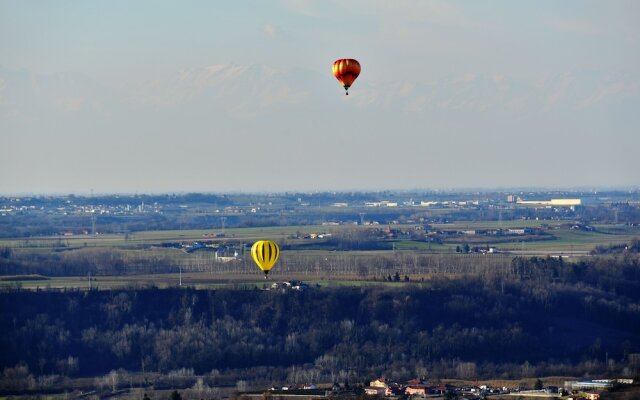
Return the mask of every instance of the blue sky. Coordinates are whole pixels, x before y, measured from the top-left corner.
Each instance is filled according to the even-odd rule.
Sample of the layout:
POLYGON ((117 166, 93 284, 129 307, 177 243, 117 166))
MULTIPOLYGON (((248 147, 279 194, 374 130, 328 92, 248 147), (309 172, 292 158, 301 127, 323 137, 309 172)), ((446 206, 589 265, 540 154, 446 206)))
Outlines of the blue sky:
POLYGON ((640 3, 633 1, 488 1, 281 1, 265 2, 55 1, 0 1, 0 134, 4 144, 0 150, 0 193, 132 192, 332 190, 522 186, 590 187, 639 185, 640 59, 640 3), (364 68, 348 99, 331 75, 331 62, 341 57, 358 58, 364 68), (265 184, 264 173, 277 177, 265 184))

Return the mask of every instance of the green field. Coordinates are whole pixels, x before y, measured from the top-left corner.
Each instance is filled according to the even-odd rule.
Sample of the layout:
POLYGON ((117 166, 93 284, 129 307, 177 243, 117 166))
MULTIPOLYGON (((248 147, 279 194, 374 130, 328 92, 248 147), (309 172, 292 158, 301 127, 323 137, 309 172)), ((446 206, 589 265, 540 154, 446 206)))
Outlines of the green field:
MULTIPOLYGON (((338 226, 292 226, 286 227, 244 228, 226 229, 224 237, 215 237, 216 230, 190 230, 144 231, 126 235, 120 234, 60 236, 54 236, 20 239, 14 238, 0 240, 0 248, 7 247, 17 250, 27 250, 36 254, 45 254, 51 251, 86 247, 97 248, 112 248, 136 250, 165 242, 185 242, 202 241, 224 243, 243 243, 247 245, 258 239, 269 239, 281 242, 285 241, 293 246, 303 245, 307 246, 323 242, 319 240, 291 239, 292 235, 305 235, 311 233, 335 233, 347 229, 357 229, 352 227, 338 226)), ((395 240, 395 250, 426 252, 454 252, 457 245, 468 244, 481 246, 487 244, 505 251, 539 251, 543 253, 569 251, 579 251, 588 252, 598 245, 605 245, 627 243, 640 235, 640 228, 622 225, 595 225, 596 231, 586 231, 572 230, 567 224, 556 221, 519 220, 515 221, 476 221, 434 225, 433 229, 457 230, 472 229, 521 228, 525 227, 538 228, 545 224, 544 230, 550 237, 542 237, 538 240, 520 240, 518 236, 504 237, 499 241, 494 237, 486 236, 464 236, 455 238, 443 244, 409 240, 395 240)), ((413 225, 394 225, 395 229, 408 229, 413 225)), ((173 252, 165 248, 163 255, 171 256, 173 252)), ((324 251, 325 250, 300 250, 305 252, 324 251)), ((373 229, 369 225, 358 229, 373 229)), ((161 251, 155 247, 156 254, 161 251)))
MULTIPOLYGON (((125 235, 98 235, 52 236, 23 239, 13 238, 0 240, 0 248, 10 248, 13 253, 22 257, 45 257, 52 255, 63 261, 66 257, 86 257, 90 260, 94 253, 102 256, 112 254, 122 258, 129 267, 119 276, 99 276, 90 284, 94 287, 105 288, 152 285, 160 287, 179 285, 179 268, 182 268, 183 285, 201 288, 232 287, 246 285, 262 287, 265 282, 261 274, 252 264, 247 252, 250 244, 257 239, 271 239, 287 245, 278 266, 270 276, 274 280, 298 279, 323 285, 396 284, 385 282, 374 282, 373 277, 387 276, 397 270, 412 275, 412 279, 419 280, 430 276, 429 267, 416 270, 404 268, 402 263, 412 263, 412 257, 423 256, 439 257, 429 261, 439 266, 475 263, 455 250, 467 243, 471 247, 494 247, 502 257, 525 256, 563 255, 575 259, 586 256, 597 246, 627 243, 640 236, 640 228, 626 225, 601 224, 595 226, 595 231, 571 229, 571 224, 559 221, 517 220, 513 221, 479 221, 437 225, 432 228, 444 230, 489 229, 513 227, 543 228, 545 234, 520 236, 462 235, 447 237, 443 243, 404 239, 382 239, 381 250, 360 250, 338 251, 325 245, 326 239, 302 239, 310 233, 338 233, 385 228, 378 226, 300 226, 226 229, 224 237, 215 237, 216 230, 190 230, 146 231, 125 235), (208 243, 242 245, 244 259, 236 263, 224 264, 214 263, 215 251, 197 251, 189 253, 182 249, 158 246, 162 243, 188 243, 202 240, 208 243), (143 264, 157 260, 172 267, 164 273, 136 273, 135 265, 143 264), (376 269, 382 259, 391 269, 376 269), (340 268, 350 263, 351 267, 340 268)), ((0 280, 1 287, 48 288, 90 288, 88 276, 74 277, 49 276, 49 280, 35 278, 0 280)), ((485 264, 498 262, 495 255, 467 255, 485 264)), ((413 230, 414 224, 392 225, 392 229, 413 230)), ((495 265, 505 265, 503 260, 495 265)))
POLYGON ((215 234, 219 234, 220 230, 178 230, 144 231, 127 234, 76 235, 70 236, 46 236, 20 239, 16 238, 0 239, 0 247, 23 248, 32 248, 32 249, 57 247, 83 247, 87 246, 96 247, 133 247, 141 245, 158 244, 164 242, 215 241, 232 241, 239 242, 243 241, 250 242, 261 239, 281 240, 298 233, 305 234, 318 232, 331 233, 344 228, 339 226, 331 226, 313 225, 307 226, 269 227, 251 228, 238 228, 226 229, 223 237, 214 237, 215 234))
MULTIPOLYGON (((213 276, 207 273, 182 272, 182 288, 211 289, 228 288, 253 290, 268 288, 274 283, 292 279, 304 281, 307 285, 325 287, 337 287, 341 286, 356 287, 375 286, 404 287, 408 285, 415 285, 419 287, 429 286, 428 282, 419 281, 401 282, 376 281, 337 276, 325 279, 320 279, 299 274, 286 275, 281 273, 275 273, 266 280, 259 271, 250 271, 245 274, 230 274, 224 278, 218 275, 213 276)), ((18 288, 35 290, 40 289, 64 289, 71 288, 85 290, 91 288, 101 290, 134 287, 156 287, 161 288, 180 287, 180 276, 178 272, 174 274, 155 274, 116 276, 106 276, 92 277, 90 282, 88 276, 54 277, 39 280, 31 279, 26 280, 14 279, 10 281, 0 279, 0 288, 18 288)))

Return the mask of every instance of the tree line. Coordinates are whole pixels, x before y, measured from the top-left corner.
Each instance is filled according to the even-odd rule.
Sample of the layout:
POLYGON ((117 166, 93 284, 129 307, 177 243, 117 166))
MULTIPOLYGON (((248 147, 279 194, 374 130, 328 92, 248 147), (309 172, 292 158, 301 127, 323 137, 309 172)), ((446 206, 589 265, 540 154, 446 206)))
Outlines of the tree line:
POLYGON ((634 376, 640 372, 640 271, 637 257, 588 260, 573 264, 550 258, 515 259, 509 266, 515 274, 503 278, 469 274, 453 278, 438 275, 426 283, 409 283, 401 287, 325 288, 302 291, 231 290, 159 289, 155 288, 101 291, 53 290, 30 291, 5 289, 0 295, 0 367, 7 378, 19 373, 28 376, 102 376, 115 369, 164 374, 186 367, 201 376, 215 370, 251 381, 250 370, 267 366, 274 380, 290 379, 329 382, 348 377, 361 380, 381 374, 398 379, 412 378, 424 370, 433 378, 514 378, 548 375, 601 375, 634 376))

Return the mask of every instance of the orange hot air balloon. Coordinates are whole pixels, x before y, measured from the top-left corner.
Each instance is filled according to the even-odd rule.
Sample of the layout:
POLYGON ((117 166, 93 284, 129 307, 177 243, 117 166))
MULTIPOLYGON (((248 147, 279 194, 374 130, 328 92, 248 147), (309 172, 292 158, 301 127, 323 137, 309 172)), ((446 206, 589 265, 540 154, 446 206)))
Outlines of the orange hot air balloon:
POLYGON ((359 62, 354 59, 339 59, 334 62, 333 67, 333 73, 336 78, 344 87, 346 91, 346 95, 348 95, 348 89, 353 83, 359 75, 361 71, 361 67, 359 62))

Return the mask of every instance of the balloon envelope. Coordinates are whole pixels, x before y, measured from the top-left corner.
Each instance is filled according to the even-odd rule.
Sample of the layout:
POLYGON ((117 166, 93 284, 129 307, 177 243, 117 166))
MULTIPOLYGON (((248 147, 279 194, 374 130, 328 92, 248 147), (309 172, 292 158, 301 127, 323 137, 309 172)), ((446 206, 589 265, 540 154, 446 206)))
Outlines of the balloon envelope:
POLYGON ((261 270, 266 274, 272 269, 279 257, 280 251, 278 246, 275 242, 268 240, 261 240, 254 243, 251 249, 251 255, 254 261, 261 270))
POLYGON ((333 67, 333 73, 336 78, 343 86, 347 91, 359 75, 361 71, 361 67, 359 62, 354 59, 339 59, 334 62, 333 67))

